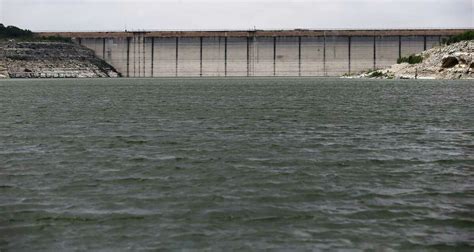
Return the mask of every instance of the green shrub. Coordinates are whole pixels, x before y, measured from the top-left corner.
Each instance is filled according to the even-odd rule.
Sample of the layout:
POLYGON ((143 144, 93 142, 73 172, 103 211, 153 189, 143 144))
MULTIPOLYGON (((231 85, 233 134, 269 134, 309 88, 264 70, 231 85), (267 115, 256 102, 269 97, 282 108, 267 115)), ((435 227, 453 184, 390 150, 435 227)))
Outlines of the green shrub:
POLYGON ((4 25, 0 23, 0 38, 13 38, 32 37, 34 33, 29 30, 24 30, 14 26, 9 26, 5 27, 4 25))
POLYGON ((376 71, 369 70, 367 76, 367 77, 372 78, 392 79, 394 78, 394 75, 392 73, 388 72, 384 72, 380 70, 374 70, 376 71))
POLYGON ((368 76, 371 78, 383 77, 385 75, 380 71, 372 71, 374 72, 370 72, 368 76))
POLYGON ((14 39, 18 41, 44 41, 59 42, 72 43, 72 40, 70 38, 58 36, 53 36, 41 37, 34 33, 29 30, 23 29, 13 26, 9 26, 5 27, 4 25, 0 23, 0 39, 14 39))
POLYGON ((422 62, 423 61, 423 57, 421 55, 417 55, 413 54, 407 57, 403 57, 398 59, 397 62, 398 64, 402 63, 417 64, 422 62))
POLYGON ((443 39, 443 43, 448 45, 462 41, 470 40, 474 40, 474 30, 471 30, 458 35, 452 36, 447 39, 443 39))

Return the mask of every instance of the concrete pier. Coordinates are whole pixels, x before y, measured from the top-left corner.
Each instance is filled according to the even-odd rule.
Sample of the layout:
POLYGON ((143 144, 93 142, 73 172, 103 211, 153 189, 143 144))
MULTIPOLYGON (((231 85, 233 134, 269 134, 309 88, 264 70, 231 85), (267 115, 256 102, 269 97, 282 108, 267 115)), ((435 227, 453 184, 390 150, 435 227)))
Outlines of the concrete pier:
POLYGON ((102 58, 117 69, 124 76, 132 77, 231 76, 339 76, 373 69, 384 68, 395 63, 399 57, 407 56, 440 45, 443 38, 462 33, 463 29, 427 29, 422 30, 286 30, 278 31, 190 31, 122 32, 77 32, 41 33, 45 36, 57 35, 71 38, 78 43, 95 51, 96 55, 102 58))

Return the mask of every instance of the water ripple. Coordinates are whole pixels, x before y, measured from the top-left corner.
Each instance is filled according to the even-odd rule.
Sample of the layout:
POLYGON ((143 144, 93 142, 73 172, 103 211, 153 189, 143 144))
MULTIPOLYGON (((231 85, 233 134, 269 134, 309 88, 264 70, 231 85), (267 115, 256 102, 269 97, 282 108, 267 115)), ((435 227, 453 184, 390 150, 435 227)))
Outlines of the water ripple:
POLYGON ((474 246, 472 236, 474 200, 474 109, 474 87, 470 81, 376 81, 302 78, 294 79, 248 78, 200 79, 45 80, 1 81, 0 86, 0 251, 134 250, 199 250, 364 251, 471 251, 474 246))

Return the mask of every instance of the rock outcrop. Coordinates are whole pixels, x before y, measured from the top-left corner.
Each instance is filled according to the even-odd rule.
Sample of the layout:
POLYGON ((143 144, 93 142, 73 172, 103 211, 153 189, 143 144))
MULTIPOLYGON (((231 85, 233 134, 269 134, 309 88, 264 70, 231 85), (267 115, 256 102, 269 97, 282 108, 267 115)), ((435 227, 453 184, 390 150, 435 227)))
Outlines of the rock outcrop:
POLYGON ((425 51, 420 54, 424 60, 420 63, 416 64, 410 64, 406 63, 396 64, 386 69, 373 71, 359 75, 358 78, 379 78, 412 79, 418 78, 421 79, 474 79, 474 40, 464 41, 442 47, 438 47, 425 51))
POLYGON ((2 61, 0 61, 0 79, 3 78, 8 78, 9 76, 8 72, 2 61))
POLYGON ((101 59, 95 56, 94 51, 76 44, 57 42, 19 42, 9 41, 0 43, 0 78, 63 78, 102 77, 119 77, 120 75, 114 68, 101 59))

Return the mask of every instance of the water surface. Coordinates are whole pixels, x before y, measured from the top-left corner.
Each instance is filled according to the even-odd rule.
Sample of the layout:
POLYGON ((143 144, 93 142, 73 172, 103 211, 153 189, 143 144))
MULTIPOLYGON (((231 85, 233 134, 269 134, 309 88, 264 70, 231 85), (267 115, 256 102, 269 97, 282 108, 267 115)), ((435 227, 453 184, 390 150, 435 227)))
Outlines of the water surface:
POLYGON ((22 251, 43 250, 180 250, 184 249, 235 250, 384 250, 471 250, 474 246, 474 83, 467 81, 380 81, 300 78, 237 78, 229 79, 9 80, 0 82, 0 250, 22 251))

